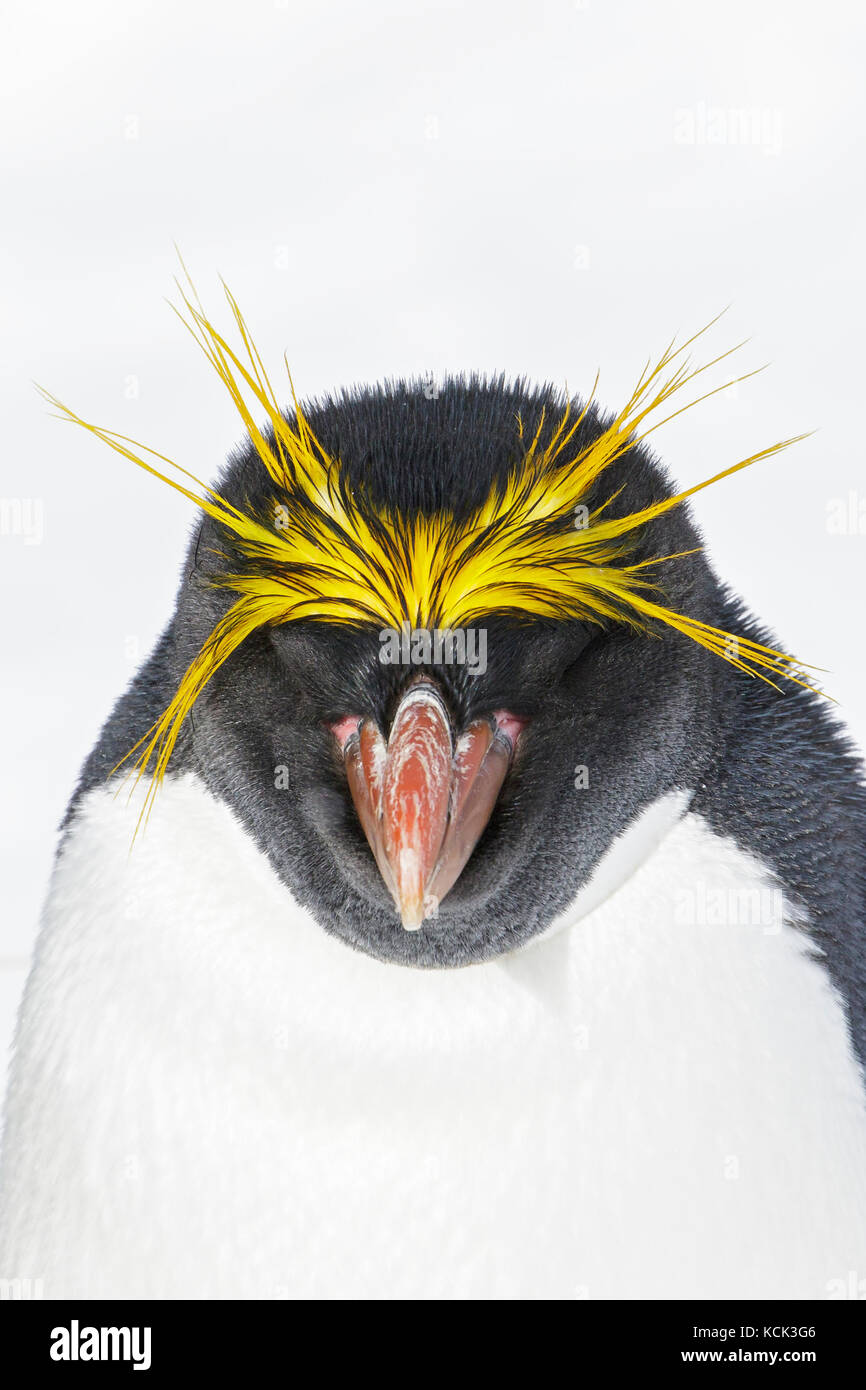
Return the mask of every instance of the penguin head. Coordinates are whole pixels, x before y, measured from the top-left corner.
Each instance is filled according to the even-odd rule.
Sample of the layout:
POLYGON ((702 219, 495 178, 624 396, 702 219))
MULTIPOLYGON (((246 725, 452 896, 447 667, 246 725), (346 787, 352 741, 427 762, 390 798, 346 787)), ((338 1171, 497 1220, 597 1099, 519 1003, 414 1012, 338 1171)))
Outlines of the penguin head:
MULTIPOLYGON (((249 437, 214 487, 164 473, 165 460, 90 424, 86 428, 197 502, 204 516, 191 547, 172 626, 166 711, 132 754, 152 777, 147 807, 172 759, 195 771, 241 820, 292 892, 326 930, 379 959, 420 966, 456 966, 509 952, 546 929, 587 881, 606 849, 641 810, 670 790, 693 785, 710 752, 712 703, 727 666, 768 681, 800 676, 785 653, 716 626, 731 605, 704 558, 688 510, 646 445, 644 422, 695 376, 676 347, 645 371, 626 407, 610 417, 549 387, 475 377, 357 389, 285 414, 278 404, 236 305, 229 295, 249 358, 237 357, 196 304, 185 298, 192 328, 240 410, 249 437)), ((732 472, 785 446, 780 443, 725 471, 732 472)))
MULTIPOLYGON (((573 898, 609 844, 645 805, 684 782, 701 754, 693 710, 710 702, 717 658, 681 633, 643 631, 615 619, 479 610, 463 627, 375 622, 356 624, 305 619, 262 627, 249 635, 207 682, 189 717, 195 766, 253 834, 292 891, 325 928, 378 958, 416 965, 459 965, 511 950, 545 929, 573 898)), ((356 494, 364 493, 372 507, 408 517, 436 515, 444 505, 459 528, 521 464, 516 418, 532 431, 553 429, 569 404, 551 389, 535 390, 501 380, 448 380, 431 401, 419 381, 347 394, 307 410, 308 424, 356 494)), ((227 612, 225 528, 206 517, 192 549, 174 623, 179 679, 227 612)), ((661 468, 637 445, 612 465, 605 490, 619 493, 607 512, 612 520, 675 495, 661 468)), ((701 553, 693 553, 666 573, 665 598, 707 624, 718 614, 718 586, 701 553)), ((700 540, 684 507, 660 517, 629 552, 632 563, 697 549, 700 540)), ((262 516, 270 496, 254 449, 237 455, 218 485, 221 498, 262 516)), ((599 438, 607 423, 589 411, 574 442, 579 450, 599 438)))

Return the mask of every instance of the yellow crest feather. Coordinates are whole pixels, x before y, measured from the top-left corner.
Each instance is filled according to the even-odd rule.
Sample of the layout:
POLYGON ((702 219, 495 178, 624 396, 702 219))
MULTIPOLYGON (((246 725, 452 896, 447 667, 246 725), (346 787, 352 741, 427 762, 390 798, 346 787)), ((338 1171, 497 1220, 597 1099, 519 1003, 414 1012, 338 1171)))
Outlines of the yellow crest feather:
POLYGON ((636 531, 704 488, 806 437, 788 439, 749 456, 700 484, 621 518, 604 517, 612 497, 588 515, 586 526, 574 526, 574 514, 601 475, 622 454, 678 414, 733 384, 730 380, 658 418, 659 411, 687 385, 729 356, 733 349, 695 369, 686 352, 717 320, 677 348, 672 341, 654 365, 648 363, 627 404, 597 437, 575 453, 569 450, 596 392, 579 415, 567 406, 546 444, 544 417, 530 440, 519 417, 514 424, 524 448, 522 463, 469 519, 458 520, 447 512, 409 517, 367 506, 350 496, 338 459, 329 457, 316 438, 297 399, 289 372, 294 421, 285 418, 239 307, 226 285, 224 290, 242 345, 240 356, 208 319, 187 275, 189 293, 177 282, 185 312, 175 309, 228 390, 274 489, 273 525, 243 511, 170 459, 126 437, 87 422, 45 391, 43 395, 68 420, 78 424, 185 496, 230 534, 249 567, 216 580, 239 595, 185 673, 169 707, 133 750, 139 777, 155 757, 144 815, 164 774, 186 715, 211 677, 244 640, 258 628, 304 619, 359 625, 460 628, 493 613, 622 622, 649 632, 657 622, 673 628, 745 672, 771 682, 774 674, 807 685, 791 656, 720 630, 666 608, 646 570, 677 555, 628 564, 636 531), (265 431, 256 422, 259 411, 268 419, 265 431))

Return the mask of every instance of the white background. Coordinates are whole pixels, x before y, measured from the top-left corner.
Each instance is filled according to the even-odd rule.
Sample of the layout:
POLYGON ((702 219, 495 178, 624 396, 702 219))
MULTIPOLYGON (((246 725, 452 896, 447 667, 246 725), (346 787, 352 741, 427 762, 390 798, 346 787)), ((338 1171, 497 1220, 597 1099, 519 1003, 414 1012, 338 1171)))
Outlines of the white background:
POLYGON ((240 432, 231 404, 167 306, 178 241, 208 307, 218 306, 220 272, 240 299, 267 362, 276 366, 286 348, 302 394, 399 373, 497 368, 586 390, 601 367, 601 401, 621 405, 648 355, 732 305, 709 345, 720 350, 751 334, 742 369, 770 362, 771 370, 667 427, 655 443, 685 486, 786 435, 815 428, 812 439, 699 497, 695 508, 717 567, 800 658, 828 668, 827 684, 860 738, 866 733, 860 603, 866 535, 828 531, 833 500, 863 493, 863 10, 852 1, 728 0, 721 4, 608 0, 406 4, 256 0, 156 3, 104 0, 4 2, 2 51, 2 497, 43 506, 44 536, 34 545, 10 523, 0 538, 3 608, 0 1047, 6 1047, 51 863, 57 822, 104 716, 169 617, 192 509, 85 434, 51 419, 30 382, 43 383, 88 418, 147 442, 209 478, 240 432))

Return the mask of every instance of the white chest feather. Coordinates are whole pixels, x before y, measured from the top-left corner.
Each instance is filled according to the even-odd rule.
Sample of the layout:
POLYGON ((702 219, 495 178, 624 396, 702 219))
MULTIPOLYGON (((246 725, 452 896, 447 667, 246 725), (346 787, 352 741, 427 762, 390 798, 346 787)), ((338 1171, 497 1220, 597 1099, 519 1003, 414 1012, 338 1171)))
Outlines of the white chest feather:
POLYGON ((421 972, 378 963, 333 940, 293 901, 231 815, 190 778, 167 780, 146 833, 129 856, 134 811, 104 790, 89 795, 58 865, 22 1016, 8 1109, 0 1277, 43 1279, 46 1295, 341 1298, 825 1297, 866 1264, 866 1112, 841 1005, 763 867, 670 800, 652 809, 548 936, 509 958, 456 971, 421 972))

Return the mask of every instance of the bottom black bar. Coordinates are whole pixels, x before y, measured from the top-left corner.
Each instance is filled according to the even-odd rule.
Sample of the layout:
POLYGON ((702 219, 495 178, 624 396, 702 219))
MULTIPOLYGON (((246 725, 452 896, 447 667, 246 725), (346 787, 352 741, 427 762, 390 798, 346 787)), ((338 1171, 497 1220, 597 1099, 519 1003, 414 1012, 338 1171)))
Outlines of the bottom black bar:
MULTIPOLYGON (((415 1343, 413 1359, 421 1356, 427 1373, 439 1359, 450 1372, 460 1367, 467 1344, 449 1318, 440 1317, 426 1333, 415 1315, 399 1330, 390 1316, 384 1338, 376 1330, 374 1313, 364 1339, 335 1322, 333 1337, 298 1323, 286 1303, 222 1302, 49 1301, 14 1297, 0 1302, 0 1333, 7 1363, 61 1377, 78 1374, 97 1375, 102 1368, 157 1377, 189 1371, 223 1377, 270 1364, 290 1374, 304 1366, 296 1359, 315 1347, 327 1366, 338 1346, 368 1372, 377 1366, 399 1376, 406 1338, 415 1343)), ((841 1298, 839 1302, 576 1302, 569 1304, 556 1359, 575 1357, 575 1373, 590 1364, 607 1371, 688 1369, 698 1366, 811 1366, 826 1374, 858 1363, 864 1332, 863 1303, 841 1298)), ((491 1355, 531 1350, 535 1335, 530 1326, 511 1322, 489 1345, 491 1355)), ((476 1322, 473 1361, 484 1348, 476 1322)), ((536 1355, 551 1344, 536 1344, 536 1355)))

